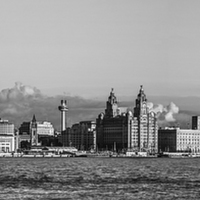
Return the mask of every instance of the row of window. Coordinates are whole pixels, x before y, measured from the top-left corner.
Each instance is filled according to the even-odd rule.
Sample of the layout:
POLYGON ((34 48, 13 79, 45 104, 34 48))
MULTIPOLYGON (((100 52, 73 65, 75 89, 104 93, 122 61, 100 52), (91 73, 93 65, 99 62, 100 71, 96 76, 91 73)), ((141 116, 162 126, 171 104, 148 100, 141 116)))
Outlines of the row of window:
POLYGON ((3 152, 9 152, 10 148, 9 150, 9 147, 2 147, 1 150, 3 152))
POLYGON ((9 146, 11 144, 9 143, 0 143, 0 146, 4 146, 5 145, 9 146))

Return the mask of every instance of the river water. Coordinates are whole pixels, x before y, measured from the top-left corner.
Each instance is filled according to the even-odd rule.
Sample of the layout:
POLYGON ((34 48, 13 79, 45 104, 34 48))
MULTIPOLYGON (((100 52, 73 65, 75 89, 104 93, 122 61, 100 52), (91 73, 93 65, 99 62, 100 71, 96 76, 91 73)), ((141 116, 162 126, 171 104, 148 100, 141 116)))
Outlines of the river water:
POLYGON ((194 158, 175 159, 165 158, 0 158, 0 199, 16 199, 26 199, 30 200, 40 199, 45 200, 50 199, 54 200, 65 199, 116 199, 146 199, 170 199, 200 199, 200 158, 194 158))

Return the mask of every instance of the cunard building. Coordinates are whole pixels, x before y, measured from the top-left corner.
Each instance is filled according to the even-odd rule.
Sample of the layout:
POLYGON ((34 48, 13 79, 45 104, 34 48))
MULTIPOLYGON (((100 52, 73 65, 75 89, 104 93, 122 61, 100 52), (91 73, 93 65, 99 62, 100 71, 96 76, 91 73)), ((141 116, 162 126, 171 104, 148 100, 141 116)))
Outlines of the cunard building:
POLYGON ((140 151, 157 152, 157 136, 158 128, 155 113, 152 111, 150 111, 147 105, 147 100, 142 85, 139 92, 139 93, 135 102, 134 112, 129 111, 121 112, 118 104, 117 99, 112 89, 108 98, 106 105, 105 113, 100 113, 96 121, 96 133, 97 141, 96 143, 98 150, 113 150, 120 151, 124 150, 135 151, 140 151))

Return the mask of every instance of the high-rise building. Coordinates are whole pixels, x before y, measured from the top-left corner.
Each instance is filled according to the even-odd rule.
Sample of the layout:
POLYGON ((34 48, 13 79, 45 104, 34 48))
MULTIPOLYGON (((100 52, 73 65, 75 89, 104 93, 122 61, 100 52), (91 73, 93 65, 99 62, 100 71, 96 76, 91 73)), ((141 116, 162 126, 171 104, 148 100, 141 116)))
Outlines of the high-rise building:
POLYGON ((158 135, 158 130, 157 119, 155 113, 151 110, 149 110, 148 104, 146 96, 144 92, 143 86, 141 86, 139 93, 136 100, 135 99, 134 116, 133 122, 132 141, 132 148, 136 148, 140 151, 144 151, 157 152, 158 148, 157 149, 158 135))
POLYGON ((88 150, 95 149, 96 147, 96 123, 92 121, 82 121, 79 123, 73 124, 71 128, 67 128, 65 132, 64 130, 61 135, 61 142, 63 145, 64 146, 71 146, 75 147, 80 150, 88 150))
POLYGON ((16 148, 15 138, 16 140, 15 135, 14 124, 10 123, 9 122, 8 120, 4 120, 0 119, 0 152, 11 152, 15 151, 17 147, 16 148))
POLYGON ((146 96, 144 92, 142 85, 140 90, 135 103, 136 103, 134 110, 134 114, 130 111, 126 110, 126 112, 122 112, 118 106, 117 99, 114 93, 112 88, 110 95, 106 104, 105 114, 101 113, 98 117, 96 121, 97 142, 97 146, 98 150, 106 150, 121 151, 125 150, 138 151, 152 152, 153 153, 157 152, 157 134, 158 128, 157 123, 156 116, 154 112, 148 108, 146 96))
POLYGON ((200 130, 187 129, 173 128, 166 128, 164 129, 159 129, 158 132, 158 150, 161 152, 200 152, 200 130))
POLYGON ((127 112, 122 114, 118 105, 117 99, 112 89, 109 96, 107 101, 106 104, 105 114, 101 112, 96 120, 96 130, 97 150, 103 150, 120 151, 124 150, 128 148, 128 131, 130 134, 131 130, 130 132, 131 127, 129 126, 130 122, 129 113, 127 112))

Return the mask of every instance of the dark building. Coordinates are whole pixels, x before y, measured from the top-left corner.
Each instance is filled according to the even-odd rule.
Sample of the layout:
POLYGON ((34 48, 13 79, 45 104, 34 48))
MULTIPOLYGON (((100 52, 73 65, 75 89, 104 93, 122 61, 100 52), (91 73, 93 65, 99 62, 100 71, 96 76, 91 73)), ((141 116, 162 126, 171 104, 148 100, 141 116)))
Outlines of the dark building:
POLYGON ((24 134, 29 135, 30 135, 31 126, 31 122, 23 122, 20 127, 19 130, 19 135, 26 135, 24 134))
POLYGON ((200 116, 192 116, 192 129, 195 129, 200 130, 200 116))
POLYGON ((176 152, 177 150, 177 129, 159 129, 158 132, 158 148, 159 152, 176 152))
POLYGON ((80 150, 87 150, 96 149, 96 123, 92 121, 82 121, 82 122, 74 124, 71 128, 67 128, 65 132, 64 130, 62 133, 60 142, 64 145, 62 146, 72 146, 80 150))
POLYGON ((99 114, 98 118, 96 119, 97 145, 97 150, 101 150, 122 151, 128 148, 128 128, 130 128, 128 125, 128 119, 129 121, 128 113, 121 113, 119 108, 118 107, 117 99, 112 89, 109 96, 107 101, 106 104, 105 114, 103 113, 99 114))

